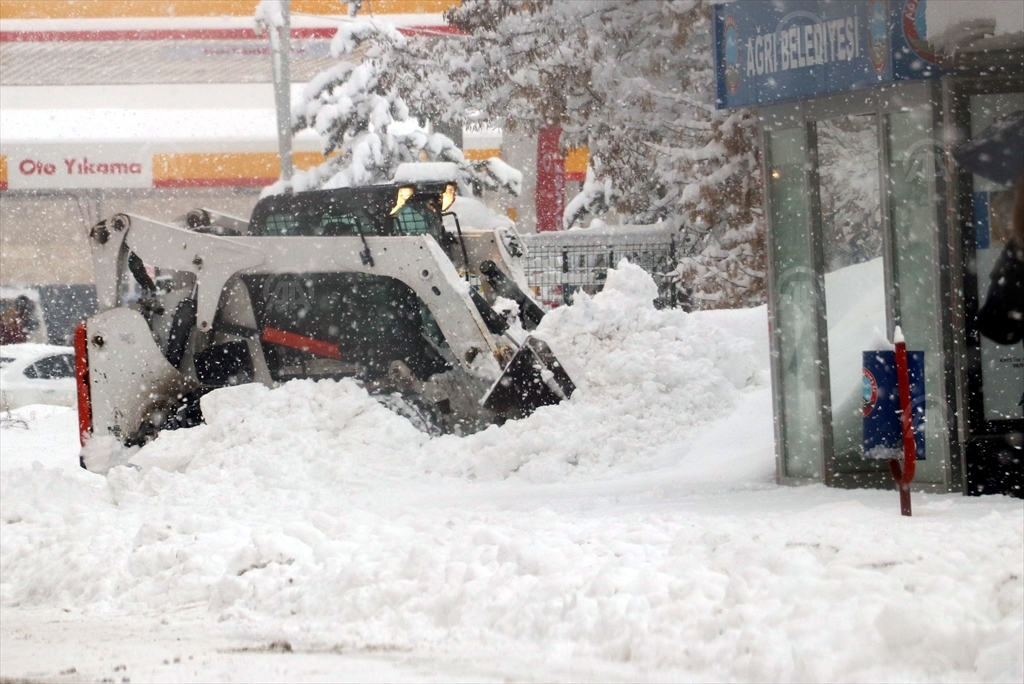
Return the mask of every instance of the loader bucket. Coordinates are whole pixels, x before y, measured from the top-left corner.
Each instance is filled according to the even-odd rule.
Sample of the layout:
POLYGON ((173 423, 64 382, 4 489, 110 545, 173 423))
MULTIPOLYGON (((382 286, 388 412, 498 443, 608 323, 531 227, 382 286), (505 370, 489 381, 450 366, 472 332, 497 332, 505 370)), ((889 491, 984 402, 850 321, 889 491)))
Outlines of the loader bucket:
POLYGON ((531 336, 527 338, 505 368, 502 375, 489 390, 483 402, 484 407, 508 418, 526 417, 541 406, 553 405, 569 398, 575 389, 575 385, 545 342, 531 336))

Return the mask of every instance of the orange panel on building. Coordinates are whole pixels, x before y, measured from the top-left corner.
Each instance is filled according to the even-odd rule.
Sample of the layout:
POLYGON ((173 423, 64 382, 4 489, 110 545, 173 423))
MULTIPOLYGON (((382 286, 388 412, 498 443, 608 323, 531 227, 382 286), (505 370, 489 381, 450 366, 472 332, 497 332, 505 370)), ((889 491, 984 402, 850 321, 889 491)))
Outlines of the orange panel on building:
POLYGON ((483 148, 481 149, 465 149, 463 150, 465 158, 470 161, 480 161, 495 157, 500 157, 501 153, 500 149, 494 148, 483 148))
MULTIPOLYGON (((153 187, 262 187, 276 182, 281 174, 278 154, 271 152, 250 152, 246 153, 193 153, 155 154, 153 158, 153 187)), ((323 163, 326 159, 318 152, 296 152, 293 156, 294 167, 304 170, 323 163)))
POLYGON ((568 181, 584 181, 586 178, 586 172, 589 161, 589 149, 585 148, 571 148, 567 151, 565 159, 565 179, 568 181))

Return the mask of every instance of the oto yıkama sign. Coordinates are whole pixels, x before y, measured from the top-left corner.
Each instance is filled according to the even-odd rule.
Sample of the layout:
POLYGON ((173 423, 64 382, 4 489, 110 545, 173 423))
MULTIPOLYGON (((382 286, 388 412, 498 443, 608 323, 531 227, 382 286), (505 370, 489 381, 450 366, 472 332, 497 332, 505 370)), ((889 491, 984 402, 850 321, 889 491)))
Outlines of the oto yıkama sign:
POLYGON ((152 155, 148 149, 135 145, 113 144, 69 144, 65 145, 5 145, 2 151, 7 160, 7 186, 9 190, 30 189, 109 188, 147 188, 152 186, 152 155))

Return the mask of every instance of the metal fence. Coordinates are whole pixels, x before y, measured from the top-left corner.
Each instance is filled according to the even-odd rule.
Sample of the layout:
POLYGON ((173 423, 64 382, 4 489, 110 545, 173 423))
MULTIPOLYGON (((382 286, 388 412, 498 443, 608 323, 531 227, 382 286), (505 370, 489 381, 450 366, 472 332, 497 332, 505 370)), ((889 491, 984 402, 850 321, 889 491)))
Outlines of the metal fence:
POLYGON ((527 250, 524 266, 526 277, 542 306, 548 309, 570 303, 574 294, 580 290, 594 295, 603 288, 609 267, 614 268, 624 257, 652 275, 658 286, 659 295, 654 304, 660 308, 676 306, 679 302, 674 279, 668 275, 675 266, 676 248, 675 231, 668 227, 654 226, 621 226, 610 228, 522 235, 527 250))

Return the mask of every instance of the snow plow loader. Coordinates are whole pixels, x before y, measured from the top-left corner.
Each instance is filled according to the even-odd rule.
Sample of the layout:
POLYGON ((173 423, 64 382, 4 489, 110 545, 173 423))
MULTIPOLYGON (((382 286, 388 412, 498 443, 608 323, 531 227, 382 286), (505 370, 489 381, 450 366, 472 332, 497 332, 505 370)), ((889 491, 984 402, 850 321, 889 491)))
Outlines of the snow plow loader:
POLYGON ((576 388, 546 343, 524 332, 536 327, 544 313, 530 297, 517 258, 521 255, 514 229, 464 230, 449 209, 457 189, 453 182, 423 181, 267 196, 257 203, 249 221, 201 208, 168 223, 121 213, 97 223, 89 232, 100 311, 80 325, 75 336, 80 427, 83 444, 90 435, 110 435, 126 446, 144 444, 162 430, 196 425, 202 421, 200 397, 216 388, 254 381, 271 386, 298 378, 354 378, 381 402, 430 434, 472 432, 565 400, 576 388), (454 217, 454 232, 445 227, 443 216, 454 217), (493 308, 500 297, 506 311, 493 308))

